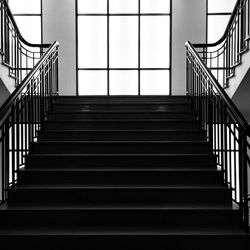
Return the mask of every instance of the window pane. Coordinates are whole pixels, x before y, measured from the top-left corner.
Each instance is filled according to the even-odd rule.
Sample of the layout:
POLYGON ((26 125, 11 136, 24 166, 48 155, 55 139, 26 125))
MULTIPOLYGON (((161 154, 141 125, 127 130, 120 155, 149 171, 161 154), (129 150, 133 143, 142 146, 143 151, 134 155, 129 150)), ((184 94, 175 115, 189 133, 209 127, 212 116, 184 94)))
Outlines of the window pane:
POLYGON ((138 13, 138 0, 111 0, 109 1, 110 3, 110 13, 138 13))
POLYGON ((144 71, 145 70, 141 71, 141 94, 144 95, 169 95, 169 71, 167 70, 154 70, 144 71))
POLYGON ((83 71, 79 71, 79 82, 78 87, 79 85, 78 92, 79 90, 79 95, 106 95, 107 93, 107 71, 85 71, 81 70, 83 71))
POLYGON ((107 0, 78 0, 78 12, 79 14, 84 13, 107 13, 107 0))
POLYGON ((9 5, 11 10, 13 14, 41 14, 41 0, 9 0, 9 5))
POLYGON ((208 13, 212 13, 227 12, 232 12, 237 0, 208 0, 208 13))
POLYGON ((110 67, 122 68, 127 67, 125 68, 132 67, 138 67, 138 17, 114 17, 110 17, 110 67))
POLYGON ((138 71, 136 70, 132 70, 134 71, 110 71, 110 94, 113 95, 137 95, 138 93, 138 71))
POLYGON ((141 18, 141 67, 169 67, 169 63, 170 33, 170 18, 167 16, 163 16, 151 17, 146 16, 141 18))
POLYGON ((208 16, 208 43, 212 43, 217 41, 221 38, 224 33, 230 17, 230 15, 220 15, 216 16, 212 15, 213 16, 208 16))
POLYGON ((141 0, 141 13, 170 13, 170 0, 141 0))
POLYGON ((23 37, 30 43, 41 43, 41 17, 39 16, 15 16, 15 19, 17 23, 19 29, 23 37))
POLYGON ((85 67, 89 68, 93 68, 98 67, 98 68, 107 67, 107 18, 105 17, 80 16, 78 19, 78 49, 79 67, 81 68, 85 67))

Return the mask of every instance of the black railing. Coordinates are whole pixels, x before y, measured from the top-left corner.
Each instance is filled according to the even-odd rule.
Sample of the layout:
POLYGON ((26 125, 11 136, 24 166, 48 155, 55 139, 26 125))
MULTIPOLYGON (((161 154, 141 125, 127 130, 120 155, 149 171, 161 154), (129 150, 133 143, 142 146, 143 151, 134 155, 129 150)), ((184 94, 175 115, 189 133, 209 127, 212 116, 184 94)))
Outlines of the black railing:
POLYGON ((226 28, 225 32, 220 40, 215 43, 211 44, 193 44, 199 54, 220 84, 224 87, 228 87, 229 83, 229 79, 235 75, 235 69, 241 62, 242 54, 249 49, 250 31, 250 0, 238 0, 235 6, 232 14, 228 24, 226 28))
POLYGON ((249 182, 248 178, 250 163, 250 146, 249 142, 250 138, 250 128, 248 124, 237 108, 233 103, 205 63, 201 58, 191 43, 187 41, 186 49, 187 94, 190 98, 192 106, 196 113, 201 127, 206 133, 206 139, 210 144, 212 150, 217 157, 217 166, 224 174, 224 182, 226 186, 232 190, 232 201, 238 205, 242 215, 242 221, 246 230, 249 228, 249 192, 248 188, 249 182))
POLYGON ((44 53, 44 49, 49 48, 50 44, 32 44, 26 41, 22 36, 7 4, 5 0, 0 0, 0 24, 1 22, 0 31, 0 54, 2 54, 2 63, 9 67, 9 72, 10 76, 15 78, 16 86, 18 86, 26 76, 34 67, 44 53))
POLYGON ((56 42, 50 46, 50 47, 32 70, 23 81, 16 89, 5 103, 0 110, 0 157, 1 177, 0 181, 1 185, 0 194, 0 204, 8 199, 8 189, 14 187, 17 181, 17 173, 25 164, 25 159, 29 151, 31 143, 35 141, 38 135, 38 131, 42 128, 44 122, 47 118, 48 113, 51 109, 53 104, 53 99, 58 93, 58 43, 56 42))

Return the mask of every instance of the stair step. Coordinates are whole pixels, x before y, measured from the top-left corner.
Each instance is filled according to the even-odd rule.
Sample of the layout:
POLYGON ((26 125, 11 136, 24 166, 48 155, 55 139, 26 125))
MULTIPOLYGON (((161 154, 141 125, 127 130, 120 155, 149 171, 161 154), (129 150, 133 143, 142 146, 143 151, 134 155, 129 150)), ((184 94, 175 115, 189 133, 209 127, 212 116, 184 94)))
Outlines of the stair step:
POLYGON ((85 170, 81 169, 67 170, 60 169, 48 170, 44 169, 25 169, 18 172, 18 184, 84 184, 101 184, 124 185, 128 184, 133 185, 182 185, 206 185, 204 186, 213 185, 221 185, 223 178, 223 172, 214 170, 189 170, 185 169, 181 170, 142 169, 138 170, 114 169, 99 169, 93 170, 89 169, 85 170))
POLYGON ((117 246, 122 250, 134 249, 143 250, 150 250, 154 249, 163 250, 169 249, 174 250, 185 250, 189 249, 196 250, 219 250, 223 249, 232 250, 238 249, 243 250, 248 250, 250 242, 250 238, 248 234, 244 233, 239 228, 217 227, 200 227, 192 228, 178 227, 169 229, 151 228, 128 227, 124 228, 119 227, 115 228, 99 228, 95 227, 91 228, 73 227, 72 226, 66 227, 28 227, 24 225, 17 227, 6 227, 0 231, 0 239, 2 245, 8 246, 8 249, 15 249, 18 244, 18 249, 25 250, 43 250, 50 246, 50 249, 57 250, 61 249, 66 250, 78 250, 79 246, 83 246, 87 250, 99 250, 101 245, 104 249, 117 250, 117 246))
POLYGON ((90 130, 88 129, 94 130, 107 129, 112 130, 116 129, 118 130, 125 129, 129 130, 130 129, 134 130, 135 129, 176 129, 174 130, 180 129, 184 130, 194 129, 198 129, 200 124, 195 120, 184 120, 186 121, 181 120, 169 119, 170 120, 164 119, 155 119, 151 120, 147 119, 141 120, 131 120, 125 119, 127 120, 120 119, 108 120, 88 120, 50 120, 44 123, 44 129, 47 130, 90 130))
POLYGON ((155 140, 160 141, 191 141, 189 140, 196 141, 204 141, 205 136, 203 131, 197 130, 136 130, 84 130, 71 130, 73 131, 67 130, 47 130, 40 132, 38 137, 40 141, 86 141, 102 141, 100 140, 107 141, 134 141, 132 140, 141 141, 151 141, 155 140))
POLYGON ((65 142, 61 141, 59 142, 51 141, 49 142, 37 142, 32 144, 31 149, 31 153, 36 154, 42 153, 45 154, 85 154, 93 154, 103 153, 111 154, 109 153, 130 154, 138 154, 142 153, 146 154, 159 153, 168 153, 170 154, 175 152, 180 154, 185 153, 201 153, 208 154, 211 152, 210 148, 210 144, 206 142, 199 142, 195 141, 187 142, 188 141, 183 142, 179 141, 179 142, 169 141, 165 142, 163 141, 149 141, 145 142, 135 141, 131 142, 127 141, 106 141, 108 142, 102 141, 87 141, 65 142))
POLYGON ((60 120, 64 120, 66 119, 71 120, 94 119, 110 119, 108 120, 117 119, 178 119, 182 120, 189 119, 195 119, 195 117, 194 113, 190 111, 188 112, 184 112, 178 111, 176 112, 154 111, 109 111, 103 110, 103 111, 96 112, 98 111, 89 111, 69 112, 65 111, 57 112, 54 111, 50 113, 49 117, 49 121, 50 119, 55 120, 55 119, 60 120))
POLYGON ((69 202, 71 204, 89 204, 93 205, 102 204, 116 204, 123 205, 121 204, 146 205, 155 204, 162 205, 171 204, 171 205, 183 203, 190 204, 225 204, 230 205, 232 204, 231 197, 231 190, 221 186, 174 186, 169 185, 167 186, 154 186, 128 185, 124 186, 118 185, 96 185, 92 186, 80 185, 40 185, 42 186, 34 185, 22 185, 9 189, 9 202, 14 204, 26 202, 31 204, 34 203, 40 203, 49 202, 57 204, 65 204, 65 202, 69 202))
POLYGON ((216 169, 216 156, 209 154, 30 154, 27 158, 27 168, 47 168, 93 168, 127 168, 132 166, 138 168, 160 168, 191 168, 211 168, 216 169))
POLYGON ((18 209, 0 210, 0 217, 1 225, 14 226, 21 224, 32 226, 46 226, 49 224, 52 226, 68 226, 72 225, 77 226, 106 228, 107 227, 127 227, 132 225, 135 227, 144 227, 148 228, 152 227, 171 228, 169 227, 188 226, 228 226, 240 228, 240 215, 239 210, 223 209, 183 209, 145 208, 130 208, 132 209, 122 208, 117 209, 113 208, 100 208, 96 209, 93 208, 89 209, 46 209, 41 210, 33 209, 18 209))
POLYGON ((136 111, 134 110, 141 111, 182 111, 180 112, 187 111, 191 111, 191 106, 184 103, 162 102, 154 102, 140 103, 136 102, 118 103, 100 103, 102 102, 94 103, 81 102, 75 103, 58 103, 56 102, 53 106, 53 111, 59 112, 62 111, 74 111, 72 112, 81 111, 100 111, 104 110, 117 111, 127 111, 131 110, 136 111))
POLYGON ((85 103, 83 102, 90 103, 110 103, 114 104, 119 103, 142 103, 142 104, 150 102, 156 103, 158 102, 163 103, 161 102, 174 103, 182 103, 187 105, 191 105, 187 96, 150 96, 146 95, 142 96, 126 96, 122 95, 124 96, 59 96, 55 97, 55 102, 57 103, 61 103, 65 104, 70 103, 85 103))

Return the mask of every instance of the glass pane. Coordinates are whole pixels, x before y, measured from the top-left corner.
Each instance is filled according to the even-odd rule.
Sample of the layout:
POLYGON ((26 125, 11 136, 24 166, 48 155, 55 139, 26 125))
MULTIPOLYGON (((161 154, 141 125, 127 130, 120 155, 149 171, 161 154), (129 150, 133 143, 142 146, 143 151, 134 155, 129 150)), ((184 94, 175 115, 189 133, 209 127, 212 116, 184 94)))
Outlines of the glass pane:
POLYGON ((88 13, 107 13, 107 0, 78 0, 78 12, 79 14, 88 13))
POLYGON ((79 67, 81 68, 85 67, 90 68, 100 68, 107 67, 107 18, 105 17, 80 16, 78 19, 78 57, 79 67))
POLYGON ((208 43, 212 43, 217 41, 222 37, 224 33, 230 17, 230 15, 220 15, 216 16, 212 15, 214 16, 208 16, 208 43))
POLYGON ((237 0, 208 0, 208 13, 215 13, 228 12, 232 12, 237 0))
POLYGON ((79 80, 78 86, 79 95, 107 95, 107 71, 82 71, 84 70, 78 72, 79 76, 78 80, 79 80))
POLYGON ((13 14, 41 14, 41 0, 9 0, 9 6, 13 14))
POLYGON ((141 67, 169 67, 169 60, 170 52, 169 54, 170 42, 170 18, 167 16, 145 16, 141 18, 141 67))
POLYGON ((156 70, 144 71, 145 70, 141 71, 141 94, 144 95, 169 95, 169 71, 167 70, 156 70))
POLYGON ((110 94, 113 95, 137 95, 138 93, 138 71, 136 70, 132 70, 134 71, 110 71, 110 94))
POLYGON ((110 17, 110 67, 123 68, 138 67, 138 17, 118 17, 110 17))
POLYGON ((170 13, 170 0, 141 0, 141 13, 170 13))
POLYGON ((138 13, 138 0, 110 0, 110 7, 109 9, 110 13, 138 13))
POLYGON ((19 29, 23 37, 30 43, 41 43, 41 17, 39 16, 15 16, 15 19, 19 29))

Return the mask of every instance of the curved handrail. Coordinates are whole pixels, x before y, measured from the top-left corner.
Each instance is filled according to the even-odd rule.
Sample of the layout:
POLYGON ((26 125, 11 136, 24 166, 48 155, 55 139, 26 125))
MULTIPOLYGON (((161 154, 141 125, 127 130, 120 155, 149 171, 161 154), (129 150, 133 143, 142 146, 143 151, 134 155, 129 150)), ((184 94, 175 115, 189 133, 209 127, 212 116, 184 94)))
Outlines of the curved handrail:
POLYGON ((33 47, 42 47, 46 48, 50 47, 51 44, 33 44, 28 42, 22 35, 18 27, 11 11, 6 0, 0 0, 0 2, 4 3, 5 6, 7 11, 8 17, 10 18, 13 25, 18 34, 19 37, 22 42, 28 46, 33 47))
POLYGON ((203 46, 210 47, 214 47, 218 45, 224 41, 227 37, 228 32, 233 22, 238 10, 239 5, 240 7, 241 2, 245 1, 247 0, 237 0, 236 4, 235 4, 234 8, 227 25, 223 35, 222 36, 217 42, 212 43, 208 44, 210 43, 203 43, 205 44, 200 43, 198 44, 194 44, 195 47, 205 47, 203 46))
POLYGON ((55 41, 43 55, 39 61, 35 66, 28 74, 22 82, 14 91, 10 96, 0 108, 0 125, 1 123, 2 118, 3 119, 7 112, 13 104, 18 96, 21 94, 25 87, 27 87, 28 84, 35 74, 48 58, 52 51, 53 51, 59 46, 59 42, 55 41))
POLYGON ((238 0, 235 5, 233 11, 226 28, 222 36, 219 40, 215 42, 210 44, 206 43, 192 44, 197 49, 199 54, 213 72, 220 84, 224 87, 229 87, 229 79, 235 75, 235 68, 241 63, 242 59, 242 54, 249 49, 250 29, 250 19, 249 15, 250 9, 250 0, 238 0))
POLYGON ((209 77, 213 86, 218 92, 224 101, 227 105, 230 111, 234 116, 237 120, 237 121, 244 129, 247 135, 250 136, 250 126, 239 110, 229 97, 221 86, 216 79, 207 66, 201 58, 198 53, 195 49, 191 42, 187 41, 185 44, 185 45, 192 53, 195 57, 195 58, 199 63, 204 71, 209 77))

